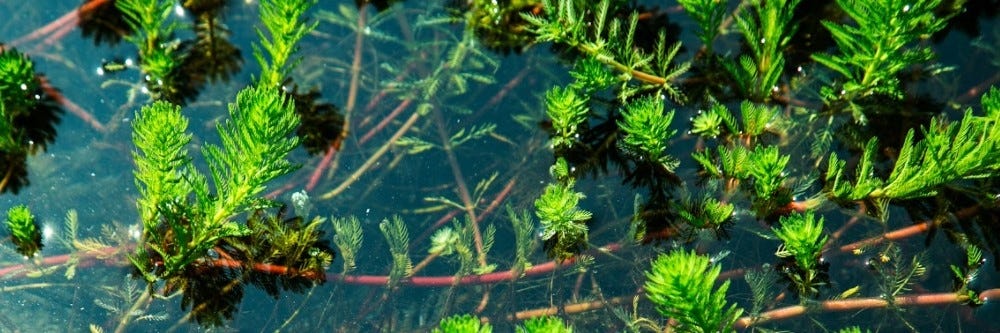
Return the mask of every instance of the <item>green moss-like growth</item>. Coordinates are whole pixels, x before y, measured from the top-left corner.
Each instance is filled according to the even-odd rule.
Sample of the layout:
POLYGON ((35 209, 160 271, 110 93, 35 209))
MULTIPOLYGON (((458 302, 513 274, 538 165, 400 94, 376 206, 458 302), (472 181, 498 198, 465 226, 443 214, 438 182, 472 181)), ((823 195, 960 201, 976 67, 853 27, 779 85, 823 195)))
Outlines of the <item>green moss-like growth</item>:
POLYGON ((730 281, 723 282, 717 289, 713 289, 721 269, 719 265, 713 265, 708 257, 681 250, 676 250, 660 256, 653 262, 650 270, 646 274, 647 278, 645 288, 648 297, 654 303, 661 314, 676 321, 676 329, 680 332, 733 332, 732 325, 743 311, 735 305, 728 305, 725 299, 730 281))
MULTIPOLYGON (((35 79, 34 64, 28 57, 22 54, 15 49, 0 50, 0 103, 5 109, 5 121, 4 126, 10 126, 13 119, 29 111, 37 101, 32 95, 39 87, 39 82, 35 79)), ((5 139, 0 147, 6 149, 10 147, 5 139)))
POLYGON ((41 234, 36 225, 35 218, 26 205, 18 205, 8 209, 6 224, 11 234, 11 238, 19 253, 27 257, 32 257, 42 248, 41 239, 41 234))
POLYGON ((492 327, 487 323, 481 323, 478 317, 467 314, 462 315, 456 315, 442 319, 438 327, 431 331, 435 333, 488 333, 492 332, 492 327))

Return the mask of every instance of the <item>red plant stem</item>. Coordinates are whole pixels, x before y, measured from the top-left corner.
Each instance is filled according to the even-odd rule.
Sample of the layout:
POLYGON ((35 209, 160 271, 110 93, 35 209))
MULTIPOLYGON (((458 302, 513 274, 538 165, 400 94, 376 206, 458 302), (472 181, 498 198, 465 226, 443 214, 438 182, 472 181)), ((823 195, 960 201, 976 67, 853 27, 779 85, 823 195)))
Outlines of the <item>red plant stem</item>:
MULTIPOLYGON (((477 216, 478 222, 482 222, 486 216, 490 215, 506 198, 510 193, 516 183, 516 178, 512 178, 490 203, 482 213, 477 216)), ((427 228, 417 237, 411 242, 411 247, 419 243, 428 237, 434 232, 449 222, 455 217, 463 212, 463 210, 453 209, 447 214, 438 219, 431 227, 427 228)))
POLYGON ((82 120, 96 130, 103 133, 107 129, 94 116, 75 103, 65 97, 59 90, 54 88, 45 77, 40 77, 40 85, 45 94, 51 97, 56 102, 64 107, 70 112, 82 120))
MULTIPOLYGON (((551 261, 535 265, 528 269, 523 271, 523 275, 519 275, 513 270, 461 277, 456 281, 456 276, 425 276, 405 278, 398 282, 400 286, 405 285, 420 287, 448 287, 459 284, 471 285, 476 284, 490 284, 515 280, 522 277, 534 276, 549 273, 562 266, 568 266, 575 262, 576 257, 572 257, 561 262, 551 261)), ((346 275, 331 273, 327 273, 326 278, 331 281, 336 281, 349 284, 384 286, 388 284, 388 276, 358 275, 346 275)), ((256 263, 251 268, 256 271, 269 274, 299 276, 312 279, 320 278, 313 272, 302 272, 285 266, 261 263, 256 263)), ((110 256, 124 249, 115 247, 107 247, 99 250, 78 253, 81 268, 99 261, 96 259, 110 256)), ((33 264, 17 264, 0 269, 0 277, 8 277, 20 276, 30 270, 33 264)), ((41 258, 36 266, 53 266, 63 264, 69 261, 71 255, 66 254, 41 258)), ((237 260, 227 259, 216 259, 203 263, 212 267, 235 268, 243 267, 243 263, 237 260)), ((602 252, 614 252, 621 249, 621 244, 612 243, 595 250, 602 252)), ((105 262, 120 262, 108 258, 105 262)))
POLYGON ((519 85, 522 80, 528 75, 526 74, 535 72, 532 67, 526 66, 521 69, 522 70, 506 84, 486 103, 475 112, 473 117, 467 120, 471 122, 500 102, 508 94, 519 85))
POLYGON ((34 40, 58 30, 66 29, 65 26, 75 27, 78 22, 80 15, 88 13, 109 2, 109 0, 92 0, 65 14, 61 17, 41 28, 37 29, 31 33, 21 37, 11 42, 10 45, 15 46, 34 40))
POLYGON ((931 227, 934 223, 934 221, 926 221, 921 223, 909 226, 885 233, 885 234, 849 244, 840 247, 840 251, 844 252, 848 252, 881 243, 887 240, 892 241, 906 238, 921 234, 931 229, 931 227))
POLYGON ((393 120, 407 108, 412 102, 412 98, 407 98, 400 103, 393 111, 382 120, 374 127, 368 130, 359 140, 359 144, 363 144, 372 138, 372 137, 383 129, 393 120))
MULTIPOLYGON (((71 254, 64 254, 40 258, 36 263, 19 264, 13 265, 0 269, 0 278, 6 278, 22 276, 36 266, 54 266, 66 263, 71 259, 71 254)), ((76 254, 79 260, 78 267, 86 267, 96 262, 98 258, 109 257, 123 249, 112 247, 108 247, 103 249, 92 251, 80 252, 76 254)))
MULTIPOLYGON (((737 320, 733 327, 742 329, 771 321, 785 319, 802 315, 811 311, 816 312, 835 312, 854 311, 866 309, 883 308, 893 305, 898 306, 935 305, 961 303, 969 301, 968 296, 952 293, 920 294, 904 295, 895 297, 892 304, 882 298, 855 298, 823 301, 818 304, 806 306, 800 305, 790 306, 769 311, 762 314, 759 318, 743 317, 737 320)), ((1000 295, 1000 288, 983 291, 978 297, 981 302, 1000 295)))
POLYGON ((966 93, 958 97, 956 101, 961 104, 967 104, 979 97, 993 86, 996 82, 1000 81, 1000 72, 991 77, 967 90, 966 93))
MULTIPOLYGON (((843 252, 850 252, 864 247, 878 244, 887 240, 891 241, 903 239, 924 233, 936 225, 939 221, 929 220, 888 232, 882 235, 845 245, 839 248, 843 252)), ((980 205, 974 205, 959 210, 954 213, 955 218, 960 219, 966 218, 979 212, 980 205)))
POLYGON ((35 47, 35 51, 40 51, 43 46, 50 46, 55 44, 71 31, 73 31, 76 27, 76 22, 73 22, 73 24, 68 24, 59 28, 50 35, 44 39, 43 43, 35 47))
MULTIPOLYGON (((466 276, 459 278, 457 282, 455 276, 423 276, 406 278, 399 281, 399 285, 408 285, 418 287, 449 287, 457 284, 466 285, 492 284, 501 282, 510 281, 520 278, 512 269, 507 271, 497 272, 487 274, 466 276)), ((384 286, 388 284, 388 276, 354 275, 344 275, 329 273, 326 278, 331 281, 343 281, 344 283, 365 285, 384 286)), ((567 266, 575 262, 575 256, 562 262, 551 261, 535 265, 523 271, 524 277, 546 274, 561 266, 567 266)), ((600 248, 602 251, 613 252, 621 249, 621 244, 613 243, 600 248)))
POLYGON ((330 164, 332 160, 334 155, 339 149, 334 145, 330 145, 327 150, 324 156, 314 170, 311 175, 305 187, 305 191, 310 191, 315 188, 321 178, 323 173, 330 164))
POLYGON ((856 213, 845 223, 838 229, 830 235, 830 242, 827 244, 831 244, 839 240, 842 235, 851 227, 861 220, 860 217, 865 215, 867 211, 867 206, 862 202, 859 207, 856 213))

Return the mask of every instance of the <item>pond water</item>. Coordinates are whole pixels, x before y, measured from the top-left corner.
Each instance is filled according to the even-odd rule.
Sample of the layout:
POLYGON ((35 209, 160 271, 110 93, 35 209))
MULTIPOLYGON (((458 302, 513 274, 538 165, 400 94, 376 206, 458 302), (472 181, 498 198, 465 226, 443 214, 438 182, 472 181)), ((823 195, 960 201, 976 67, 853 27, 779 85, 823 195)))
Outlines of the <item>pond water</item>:
MULTIPOLYGON (((586 251, 560 264, 547 255, 534 204, 552 178, 548 172, 555 159, 544 92, 572 81, 569 71, 578 57, 563 46, 505 41, 466 28, 463 1, 408 1, 358 8, 355 1, 320 1, 306 16, 318 26, 302 40, 291 76, 299 92, 316 91, 323 116, 306 120, 314 147, 297 147, 288 158, 300 168, 267 184, 266 196, 289 206, 295 193, 308 193, 312 209, 297 216, 324 218, 321 239, 336 255, 321 276, 286 278, 271 266, 255 266, 256 275, 209 261, 226 262, 225 246, 209 249, 195 278, 178 284, 143 281, 128 258, 143 238, 131 132, 137 110, 151 102, 134 45, 120 38, 129 30, 107 1, 7 1, 0 0, 0 43, 28 55, 50 86, 60 93, 54 140, 26 159, 26 176, 0 196, 0 210, 27 204, 41 229, 43 249, 31 259, 17 252, 4 230, 0 257, 0 331, 306 331, 385 332, 430 331, 443 317, 472 313, 502 332, 512 331, 526 319, 551 314, 582 332, 648 330, 668 324, 641 290, 653 257, 680 247, 711 256, 731 282, 726 300, 750 311, 755 293, 743 277, 748 272, 775 271, 784 264, 775 254, 781 242, 769 231, 780 213, 759 214, 746 195, 727 196, 738 208, 722 228, 678 233, 678 203, 686 197, 724 192, 708 182, 690 153, 718 144, 690 133, 691 122, 705 107, 708 94, 735 111, 742 100, 723 79, 697 67, 678 82, 692 103, 665 102, 676 112, 669 152, 681 161, 673 176, 650 168, 618 143, 621 105, 610 88, 591 99, 592 114, 579 139, 586 148, 565 152, 579 192, 586 194, 579 207, 592 213, 586 251), (463 260, 460 254, 431 254, 432 236, 444 227, 460 230, 475 218, 478 241, 462 241, 482 250, 463 260), (379 226, 398 218, 406 226, 412 275, 390 284, 395 259, 379 226), (363 241, 352 268, 334 242, 333 221, 351 217, 360 221, 363 241), (513 220, 528 215, 530 236, 518 238, 513 220), (647 225, 645 238, 634 241, 635 226, 647 225)), ((995 177, 954 183, 936 197, 891 202, 882 218, 872 216, 865 205, 827 201, 811 209, 824 218, 829 242, 823 256, 825 282, 812 297, 797 297, 791 282, 777 274, 763 311, 805 305, 807 311, 753 326, 764 330, 835 331, 851 325, 875 331, 1000 331, 996 301, 973 306, 949 298, 932 305, 906 297, 955 293, 954 267, 966 267, 962 239, 981 248, 985 262, 968 288, 977 292, 1000 288, 995 259, 1000 251, 996 202, 982 197, 999 193, 995 177), (931 225, 930 231, 856 247, 852 244, 912 225, 931 225), (859 301, 836 309, 838 299, 859 301)), ((850 113, 817 120, 822 104, 815 92, 836 75, 809 60, 808 54, 834 47, 818 23, 835 5, 803 4, 796 15, 803 20, 786 53, 788 64, 782 87, 793 90, 780 104, 787 133, 764 139, 792 157, 784 187, 795 188, 793 202, 822 197, 827 160, 809 157, 813 136, 828 120, 841 126, 830 148, 854 167, 866 138, 878 136, 888 157, 900 146, 906 130, 927 125, 932 116, 958 120, 966 107, 981 113, 980 95, 1000 80, 1000 31, 997 1, 973 1, 945 30, 922 42, 933 47, 941 64, 955 68, 932 78, 908 71, 904 102, 892 104, 904 111, 872 118, 867 126, 851 126, 850 113)), ((215 125, 229 118, 227 107, 241 90, 262 75, 251 45, 259 45, 258 0, 233 0, 205 12, 173 6, 168 20, 179 23, 174 38, 183 49, 199 39, 198 25, 228 28, 211 50, 238 50, 225 56, 199 58, 225 71, 184 75, 174 99, 182 104, 193 138, 188 147, 194 168, 209 172, 202 148, 221 143, 215 125)), ((660 28, 684 45, 676 61, 693 60, 698 52, 697 26, 675 2, 640 1, 639 47, 648 47, 660 28)), ((746 50, 739 35, 734 31, 717 38, 714 51, 731 61, 746 50)), ((886 176, 892 167, 885 162, 876 171, 886 176)), ((541 11, 526 4, 523 12, 541 11)))

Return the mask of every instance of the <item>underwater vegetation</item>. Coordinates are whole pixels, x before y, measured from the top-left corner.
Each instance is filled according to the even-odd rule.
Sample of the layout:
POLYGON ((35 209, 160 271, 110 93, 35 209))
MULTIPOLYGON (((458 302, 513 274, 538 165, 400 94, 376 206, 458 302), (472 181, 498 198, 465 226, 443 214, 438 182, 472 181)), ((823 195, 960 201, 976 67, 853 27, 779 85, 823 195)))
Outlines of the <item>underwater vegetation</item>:
MULTIPOLYGON (((89 0, 77 5, 27 6, 0 27, 0 189, 4 195, 8 237, 0 245, 1 305, 27 310, 0 314, 0 330, 174 331, 192 330, 515 332, 948 331, 994 331, 1000 239, 995 232, 1000 173, 1000 30, 996 0, 715 1, 521 0, 499 1, 89 0)), ((0 14, 16 6, 0 2, 0 14)))

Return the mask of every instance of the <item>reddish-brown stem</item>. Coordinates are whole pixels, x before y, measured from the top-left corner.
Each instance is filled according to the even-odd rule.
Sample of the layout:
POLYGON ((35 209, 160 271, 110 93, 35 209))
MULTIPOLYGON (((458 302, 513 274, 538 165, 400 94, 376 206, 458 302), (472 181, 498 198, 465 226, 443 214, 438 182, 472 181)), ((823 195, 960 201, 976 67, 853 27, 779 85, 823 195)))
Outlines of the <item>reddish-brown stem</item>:
POLYGON ((327 150, 320 162, 317 165, 315 169, 312 173, 305 187, 305 191, 311 191, 318 183, 321 178, 323 173, 330 164, 332 160, 334 155, 338 149, 334 145, 330 145, 327 150))
MULTIPOLYGON (((406 285, 421 287, 448 287, 454 284, 468 285, 489 284, 515 280, 522 277, 512 270, 479 275, 472 275, 459 278, 457 282, 454 276, 422 276, 404 278, 397 283, 401 286, 406 285)), ((343 281, 344 283, 379 286, 385 286, 388 282, 388 276, 352 275, 331 274, 326 274, 329 281, 343 281)), ((555 260, 535 265, 523 271, 523 276, 532 276, 544 274, 554 271, 557 267, 569 265, 576 261, 574 257, 557 264, 555 260)), ((613 243, 601 248, 601 251, 614 252, 621 248, 621 244, 613 243)))
MULTIPOLYGON (((790 306, 769 311, 762 314, 758 318, 742 317, 733 325, 737 328, 744 328, 772 321, 785 319, 802 315, 811 311, 816 312, 833 312, 854 311, 866 309, 883 308, 891 305, 900 307, 921 305, 925 306, 932 305, 964 303, 969 301, 969 296, 952 293, 919 294, 896 296, 891 303, 882 298, 858 298, 830 300, 807 306, 800 305, 790 306)), ((983 292, 978 296, 981 301, 1000 295, 1000 289, 991 289, 983 292)))
POLYGON ((420 262, 411 269, 410 274, 416 274, 432 262, 439 256, 440 256, 441 252, 432 252, 420 262))
POLYGON ((19 264, 13 265, 0 269, 0 277, 7 278, 25 275, 32 267, 39 266, 52 266, 64 264, 70 260, 75 255, 79 259, 78 267, 85 267, 93 264, 99 259, 111 257, 124 249, 113 247, 102 248, 104 249, 83 252, 79 252, 75 254, 67 254, 45 257, 40 259, 33 264, 19 264))
POLYGON ((37 29, 31 33, 21 37, 11 42, 10 45, 17 46, 42 37, 55 31, 62 30, 67 26, 71 27, 75 27, 81 15, 88 13, 109 2, 109 0, 92 0, 65 14, 61 17, 41 28, 37 29))
POLYGON ((527 74, 535 72, 530 66, 526 66, 506 84, 486 103, 475 112, 475 115, 479 115, 484 113, 496 105, 508 94, 527 76, 527 74))
POLYGON ((957 102, 961 104, 967 104, 980 96, 985 92, 992 86, 997 82, 1000 81, 1000 72, 992 76, 986 80, 969 89, 968 89, 966 93, 957 98, 957 102))
POLYGON ((882 235, 845 245, 840 247, 840 251, 844 252, 848 252, 881 243, 887 240, 897 240, 906 238, 921 234, 931 229, 931 228, 934 223, 933 221, 927 221, 902 228, 882 234, 882 235))
MULTIPOLYGON (((888 240, 890 241, 903 239, 915 236, 927 232, 939 222, 934 220, 929 220, 888 232, 876 237, 869 238, 864 240, 845 245, 839 248, 843 252, 849 252, 869 246, 878 244, 888 240)), ((959 219, 966 218, 979 212, 980 207, 978 204, 958 210, 953 215, 959 219)))
POLYGON ((103 133, 106 129, 95 117, 81 107, 65 97, 61 92, 53 87, 46 78, 40 76, 40 85, 45 94, 51 97, 53 101, 54 101, 66 108, 70 112, 82 120, 96 130, 103 133))
POLYGON ((847 230, 861 220, 861 216, 863 216, 866 214, 867 208, 865 203, 861 202, 857 211, 852 217, 837 230, 831 234, 828 244, 832 244, 838 240, 847 230))
POLYGON ((485 253, 483 251, 483 241, 475 210, 475 204, 472 199, 464 178, 462 171, 457 158, 454 152, 450 137, 446 130, 443 118, 439 109, 433 111, 437 131, 441 140, 441 146, 445 153, 454 178, 458 193, 466 213, 469 218, 470 224, 473 234, 473 240, 477 255, 477 260, 481 267, 485 267, 487 264, 485 253))
POLYGON ((562 314, 566 314, 579 313, 602 308, 607 305, 612 305, 623 304, 631 301, 631 297, 615 297, 609 299, 586 302, 564 305, 560 307, 549 307, 529 310, 519 311, 507 319, 510 320, 522 320, 544 316, 550 316, 562 314))
POLYGON ((412 99, 408 98, 402 101, 391 113, 384 118, 374 127, 368 130, 359 140, 359 144, 363 144, 372 138, 372 137, 383 129, 393 120, 400 114, 412 103, 412 99))
POLYGON ((334 189, 320 196, 320 199, 325 200, 331 199, 344 191, 355 182, 377 162, 395 143, 401 137, 413 126, 420 117, 420 112, 414 112, 400 128, 395 132, 393 136, 369 157, 361 166, 339 185, 334 189))
MULTIPOLYGON (((479 222, 492 213, 506 198, 510 193, 516 183, 516 178, 512 178, 490 203, 483 212, 477 216, 479 222)), ((429 236, 438 229, 450 221, 455 217, 463 212, 462 210, 454 209, 437 220, 431 227, 427 228, 417 237, 411 243, 411 250, 413 245, 418 244, 429 236)))

